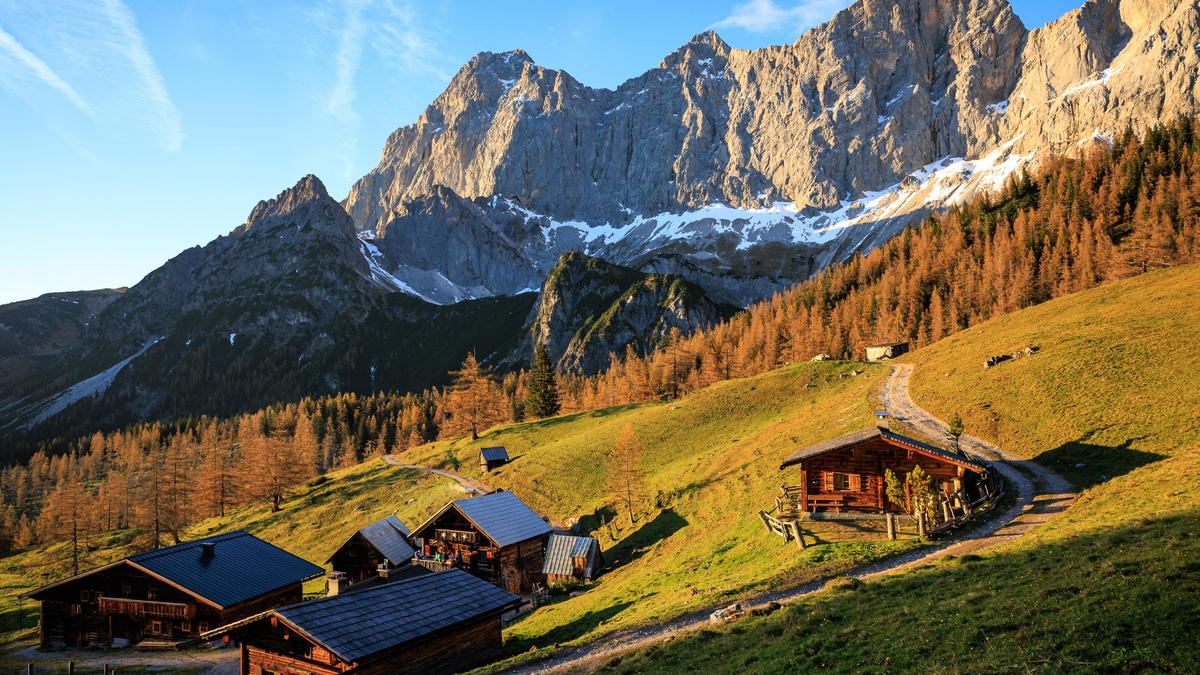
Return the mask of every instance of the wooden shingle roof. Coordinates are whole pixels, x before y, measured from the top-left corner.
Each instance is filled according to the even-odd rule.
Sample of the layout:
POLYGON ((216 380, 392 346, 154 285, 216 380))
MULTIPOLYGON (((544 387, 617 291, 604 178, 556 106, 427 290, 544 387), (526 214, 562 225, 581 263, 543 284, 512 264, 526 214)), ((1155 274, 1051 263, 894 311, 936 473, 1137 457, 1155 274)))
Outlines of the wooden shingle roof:
POLYGON ((801 462, 806 459, 859 444, 876 439, 882 439, 894 445, 903 446, 980 473, 987 471, 985 466, 966 457, 896 433, 884 428, 875 428, 851 433, 843 436, 819 442, 796 450, 779 465, 781 469, 801 462))

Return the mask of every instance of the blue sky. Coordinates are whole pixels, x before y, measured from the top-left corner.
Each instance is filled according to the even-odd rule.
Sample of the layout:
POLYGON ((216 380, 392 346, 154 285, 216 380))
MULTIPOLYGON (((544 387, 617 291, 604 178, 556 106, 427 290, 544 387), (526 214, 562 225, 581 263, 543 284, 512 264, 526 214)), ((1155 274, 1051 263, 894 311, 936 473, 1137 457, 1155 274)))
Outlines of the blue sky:
MULTIPOLYGON (((745 49, 788 42, 849 4, 849 0, 725 0, 608 2, 526 1, 517 3, 387 0, 319 0, 301 3, 241 0, 0 0, 0 303, 32 297, 45 292, 131 285, 182 249, 204 243, 240 224, 258 200, 271 197, 309 172, 319 175, 335 198, 343 198, 352 182, 375 165, 387 134, 414 119, 471 54, 524 48, 541 65, 565 69, 587 85, 611 87, 649 68, 696 33, 714 26, 731 45, 745 49)), ((1080 4, 1082 0, 1017 0, 1013 5, 1028 27, 1039 25, 1080 4)))

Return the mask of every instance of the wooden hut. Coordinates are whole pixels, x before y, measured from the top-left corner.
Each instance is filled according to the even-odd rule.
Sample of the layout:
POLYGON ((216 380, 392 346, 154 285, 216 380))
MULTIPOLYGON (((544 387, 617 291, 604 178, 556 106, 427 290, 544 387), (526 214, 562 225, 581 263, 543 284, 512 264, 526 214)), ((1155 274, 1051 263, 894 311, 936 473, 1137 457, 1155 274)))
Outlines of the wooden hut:
POLYGON ((909 344, 906 342, 895 342, 872 345, 866 347, 866 356, 868 361, 879 361, 887 359, 895 358, 909 351, 909 344))
POLYGON ((412 541, 418 546, 419 558, 415 562, 435 570, 444 567, 457 567, 515 593, 527 593, 541 576, 546 541, 551 529, 547 521, 510 492, 499 491, 486 495, 453 501, 412 532, 412 541))
POLYGON ((803 513, 835 512, 882 513, 901 513, 902 506, 890 502, 886 497, 885 472, 889 469, 902 479, 918 465, 934 479, 937 491, 947 499, 955 499, 959 505, 968 505, 988 496, 992 489, 986 467, 966 456, 906 437, 884 428, 876 428, 850 434, 798 449, 781 463, 781 469, 799 468, 799 482, 785 487, 781 505, 803 513))
POLYGON ((227 635, 241 643, 241 672, 247 674, 288 673, 331 675, 346 672, 369 674, 447 673, 472 669, 502 656, 501 614, 520 606, 522 599, 457 569, 438 574, 429 574, 275 609, 215 631, 212 636, 227 635))
POLYGON ((78 648, 138 645, 149 646, 168 646, 194 639, 206 631, 277 606, 301 600, 303 581, 322 575, 323 569, 245 532, 237 531, 139 554, 48 585, 20 596, 41 601, 41 643, 44 648, 78 648))
POLYGON ((501 446, 480 448, 480 462, 481 470, 486 473, 509 462, 510 458, 505 448, 501 446))
POLYGON ((589 581, 597 575, 603 560, 598 540, 593 537, 585 537, 553 534, 549 537, 542 571, 550 584, 571 579, 589 581))
POLYGON ((330 556, 326 563, 331 565, 334 573, 342 573, 341 577, 331 576, 331 580, 340 578, 350 585, 380 576, 381 569, 386 573, 410 566, 416 550, 407 539, 411 531, 394 515, 390 515, 358 530, 330 556))

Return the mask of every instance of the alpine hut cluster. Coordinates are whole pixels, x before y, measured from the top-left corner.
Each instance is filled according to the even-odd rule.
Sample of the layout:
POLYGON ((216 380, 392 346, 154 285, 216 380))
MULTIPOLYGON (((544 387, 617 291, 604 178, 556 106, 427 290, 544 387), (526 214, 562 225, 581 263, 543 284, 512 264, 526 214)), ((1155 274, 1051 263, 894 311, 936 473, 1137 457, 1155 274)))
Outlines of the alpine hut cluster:
MULTIPOLYGON (((412 531, 394 513, 350 533, 326 560, 329 571, 241 530, 146 552, 46 585, 23 596, 41 602, 41 644, 46 648, 178 647, 214 640, 239 645, 242 674, 293 673, 405 673, 452 672, 480 666, 503 654, 502 623, 541 595, 545 584, 594 579, 604 561, 596 538, 555 532, 547 520, 510 492, 498 491, 451 501, 412 531), (302 584, 326 574, 324 597, 304 600, 302 584)), ((509 460, 504 448, 484 448, 480 455, 484 469, 509 460)))

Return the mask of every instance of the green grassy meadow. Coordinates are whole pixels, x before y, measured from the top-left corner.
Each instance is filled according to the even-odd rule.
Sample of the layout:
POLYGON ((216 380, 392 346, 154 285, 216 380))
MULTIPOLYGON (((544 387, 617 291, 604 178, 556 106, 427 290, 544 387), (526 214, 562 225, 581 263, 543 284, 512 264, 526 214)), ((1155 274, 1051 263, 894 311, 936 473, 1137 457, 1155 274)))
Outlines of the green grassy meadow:
POLYGON ((960 411, 970 432, 1058 469, 1082 489, 1076 503, 1061 516, 1016 541, 972 555, 938 561, 906 573, 824 592, 768 615, 709 630, 620 658, 605 667, 609 672, 802 672, 820 669, 836 672, 1197 672, 1200 659, 1200 489, 1200 369, 1194 356, 1200 337, 1200 266, 1187 266, 1099 287, 981 324, 906 357, 917 365, 912 388, 917 402, 944 419, 960 411), (989 354, 1008 353, 1032 343, 1041 346, 1039 353, 984 370, 981 363, 989 354))

